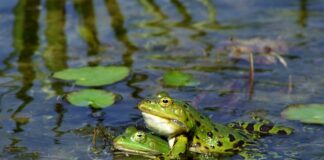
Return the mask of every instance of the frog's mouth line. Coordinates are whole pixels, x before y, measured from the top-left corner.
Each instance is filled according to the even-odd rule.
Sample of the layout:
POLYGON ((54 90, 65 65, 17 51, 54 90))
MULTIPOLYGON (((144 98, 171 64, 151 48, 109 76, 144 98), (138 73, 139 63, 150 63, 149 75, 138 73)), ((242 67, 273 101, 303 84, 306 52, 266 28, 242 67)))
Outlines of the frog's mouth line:
POLYGON ((138 155, 149 158, 149 159, 153 159, 157 157, 156 156, 160 155, 162 153, 155 152, 151 152, 138 150, 126 149, 121 146, 114 146, 116 150, 112 152, 116 155, 124 155, 128 156, 131 155, 138 156, 138 155))
MULTIPOLYGON (((150 155, 156 155, 160 154, 158 152, 150 151, 151 152, 147 151, 138 149, 137 150, 133 149, 135 150, 131 149, 128 149, 122 145, 114 145, 114 148, 118 151, 122 153, 126 152, 133 155, 143 155, 141 154, 150 155)), ((118 153, 117 151, 116 153, 118 153)))
POLYGON ((153 110, 147 109, 147 108, 142 106, 142 105, 141 103, 138 107, 139 110, 144 114, 151 115, 157 118, 158 118, 170 121, 178 121, 174 119, 167 115, 165 115, 161 113, 159 113, 153 110))
POLYGON ((170 122, 176 125, 184 127, 185 125, 181 122, 177 120, 164 117, 153 115, 155 114, 145 113, 147 112, 142 112, 142 116, 143 115, 145 119, 148 119, 155 122, 166 123, 170 123, 170 122))

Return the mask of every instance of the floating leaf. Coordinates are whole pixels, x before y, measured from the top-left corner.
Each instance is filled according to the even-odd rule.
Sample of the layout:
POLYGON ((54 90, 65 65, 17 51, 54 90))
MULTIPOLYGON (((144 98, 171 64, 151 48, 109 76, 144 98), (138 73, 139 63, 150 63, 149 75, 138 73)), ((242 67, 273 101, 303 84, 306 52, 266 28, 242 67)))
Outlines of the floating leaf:
POLYGON ((74 80, 76 85, 87 86, 99 86, 111 84, 121 80, 125 78, 129 75, 129 70, 127 67, 121 66, 113 66, 105 67, 99 66, 97 67, 90 67, 74 68, 68 69, 54 73, 53 77, 56 78, 64 80, 74 80))
POLYGON ((168 71, 170 72, 166 72, 163 77, 163 83, 168 86, 192 86, 197 85, 200 83, 196 80, 195 80, 191 74, 180 72, 182 71, 168 71))
POLYGON ((67 100, 72 104, 76 106, 86 107, 90 106, 94 108, 105 108, 111 105, 115 102, 115 98, 117 96, 111 92, 103 91, 104 90, 90 89, 85 89, 83 90, 77 91, 69 93, 67 96, 67 100))
POLYGON ((307 123, 324 124, 324 104, 293 104, 295 105, 290 105, 280 114, 283 116, 288 119, 293 120, 298 120, 302 122, 307 123))

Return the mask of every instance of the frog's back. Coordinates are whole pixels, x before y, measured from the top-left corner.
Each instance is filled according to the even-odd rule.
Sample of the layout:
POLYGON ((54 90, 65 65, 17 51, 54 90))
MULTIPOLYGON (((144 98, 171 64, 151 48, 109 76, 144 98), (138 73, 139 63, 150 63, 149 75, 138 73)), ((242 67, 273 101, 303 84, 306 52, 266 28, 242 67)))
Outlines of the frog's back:
POLYGON ((191 151, 201 153, 206 153, 229 154, 233 154, 241 151, 242 147, 254 141, 248 136, 242 132, 238 130, 228 127, 222 124, 213 122, 207 117, 199 113, 195 109, 191 107, 187 107, 189 115, 188 114, 189 119, 192 119, 193 127, 191 131, 192 138, 190 148, 191 151))
POLYGON ((192 142, 190 148, 191 151, 201 153, 208 153, 229 154, 233 154, 238 152, 241 151, 244 146, 253 142, 254 141, 242 132, 241 131, 229 128, 221 124, 214 124, 213 127, 208 127, 202 126, 196 129, 195 129, 194 133, 192 137, 192 142))

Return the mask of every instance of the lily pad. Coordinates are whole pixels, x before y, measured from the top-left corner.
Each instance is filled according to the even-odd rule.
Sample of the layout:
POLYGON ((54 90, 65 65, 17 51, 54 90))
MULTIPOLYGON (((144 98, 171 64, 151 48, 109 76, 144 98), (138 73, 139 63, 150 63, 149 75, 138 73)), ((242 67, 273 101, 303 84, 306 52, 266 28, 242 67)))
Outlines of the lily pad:
POLYGON ((67 96, 67 100, 72 104, 76 106, 85 107, 91 107, 99 109, 101 108, 105 108, 112 105, 115 101, 116 97, 116 95, 111 92, 103 91, 104 90, 90 89, 86 89, 82 90, 69 93, 67 96))
POLYGON ((57 72, 54 73, 53 77, 58 79, 67 80, 74 80, 76 85, 85 86, 99 86, 111 84, 119 81, 124 79, 125 78, 129 75, 129 68, 122 66, 111 66, 107 67, 100 66, 96 67, 92 67, 72 68, 68 69, 57 72))
POLYGON ((290 120, 298 120, 305 123, 324 124, 324 104, 292 104, 294 105, 290 105, 280 114, 284 117, 290 120))
POLYGON ((168 86, 194 86, 199 84, 199 83, 193 76, 193 75, 186 73, 184 73, 180 71, 168 71, 170 72, 166 72, 163 76, 163 83, 168 86))

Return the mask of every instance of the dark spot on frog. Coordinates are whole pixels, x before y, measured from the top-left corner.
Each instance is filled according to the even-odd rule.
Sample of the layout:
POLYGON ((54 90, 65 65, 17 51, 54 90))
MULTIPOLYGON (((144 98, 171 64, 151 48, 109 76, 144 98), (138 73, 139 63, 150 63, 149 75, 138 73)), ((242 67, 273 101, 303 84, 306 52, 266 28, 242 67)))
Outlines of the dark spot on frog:
POLYGON ((235 137, 231 134, 229 134, 228 138, 229 136, 229 141, 231 142, 235 141, 235 137))
POLYGON ((195 122, 198 128, 199 126, 200 128, 201 123, 199 121, 195 121, 195 122))
POLYGON ((204 118, 206 117, 203 117, 201 114, 200 117, 201 119, 205 119, 204 118))
POLYGON ((218 141, 217 142, 217 146, 221 147, 223 145, 222 142, 218 141))
POLYGON ((249 123, 246 128, 246 129, 249 133, 253 133, 254 129, 254 124, 253 123, 249 123))
POLYGON ((201 145, 200 141, 199 143, 198 141, 195 145, 196 147, 200 147, 201 145))
POLYGON ((242 147, 243 146, 245 142, 242 140, 239 141, 232 146, 235 148, 242 147))
POLYGON ((284 130, 280 130, 276 133, 282 135, 287 135, 287 132, 284 130))
POLYGON ((218 130, 215 126, 214 129, 217 133, 218 131, 218 130))
POLYGON ((211 138, 213 137, 213 133, 209 131, 208 133, 207 131, 207 136, 211 138))
POLYGON ((204 146, 205 149, 208 150, 209 150, 208 146, 204 146))
POLYGON ((213 145, 209 146, 214 149, 216 147, 213 145))
POLYGON ((200 139, 197 135, 194 137, 197 137, 195 138, 199 140, 200 139))
POLYGON ((267 132, 273 128, 273 125, 269 125, 265 124, 261 126, 260 129, 261 132, 267 132))

